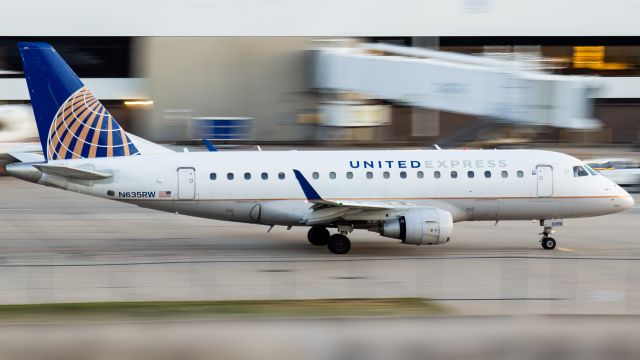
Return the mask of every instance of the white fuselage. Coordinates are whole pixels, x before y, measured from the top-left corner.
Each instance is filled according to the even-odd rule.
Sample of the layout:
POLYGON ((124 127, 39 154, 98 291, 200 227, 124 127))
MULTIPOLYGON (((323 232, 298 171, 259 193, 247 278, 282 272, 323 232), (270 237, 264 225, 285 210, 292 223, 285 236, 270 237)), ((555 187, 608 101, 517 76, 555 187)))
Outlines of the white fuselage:
MULTIPOLYGON (((477 220, 512 220, 587 217, 619 212, 632 206, 633 200, 624 190, 604 177, 599 175, 575 176, 573 167, 585 165, 579 160, 561 153, 533 150, 374 150, 370 151, 274 151, 254 152, 242 151, 179 153, 55 161, 50 163, 114 174, 107 180, 71 180, 44 173, 38 182, 100 197, 128 202, 149 208, 214 219, 274 225, 304 225, 301 220, 312 210, 292 170, 299 170, 323 199, 331 200, 405 203, 412 206, 432 206, 451 212, 454 221, 477 220)), ((390 210, 358 215, 358 219, 380 220, 390 216, 390 210)))

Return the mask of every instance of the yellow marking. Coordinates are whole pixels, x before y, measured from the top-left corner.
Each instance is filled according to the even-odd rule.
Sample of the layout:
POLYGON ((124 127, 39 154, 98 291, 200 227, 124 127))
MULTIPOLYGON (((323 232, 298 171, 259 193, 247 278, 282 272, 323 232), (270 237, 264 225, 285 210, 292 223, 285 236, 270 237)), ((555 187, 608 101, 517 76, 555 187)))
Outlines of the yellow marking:
POLYGON ((566 252, 575 252, 575 250, 569 248, 563 247, 557 247, 555 248, 559 251, 566 252))

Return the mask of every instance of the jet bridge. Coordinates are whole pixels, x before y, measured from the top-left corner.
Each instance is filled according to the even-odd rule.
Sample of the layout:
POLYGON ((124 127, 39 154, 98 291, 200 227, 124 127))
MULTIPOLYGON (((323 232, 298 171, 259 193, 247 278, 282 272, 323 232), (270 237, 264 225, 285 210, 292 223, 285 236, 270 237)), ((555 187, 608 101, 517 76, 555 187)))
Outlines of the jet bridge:
POLYGON ((536 63, 520 59, 502 59, 385 44, 362 44, 353 47, 343 48, 319 48, 311 50, 312 66, 311 87, 327 94, 344 93, 357 93, 369 99, 379 99, 411 106, 473 115, 498 121, 530 125, 542 125, 578 129, 591 129, 600 127, 600 122, 592 117, 592 100, 601 87, 599 79, 592 77, 555 75, 548 73, 536 63))

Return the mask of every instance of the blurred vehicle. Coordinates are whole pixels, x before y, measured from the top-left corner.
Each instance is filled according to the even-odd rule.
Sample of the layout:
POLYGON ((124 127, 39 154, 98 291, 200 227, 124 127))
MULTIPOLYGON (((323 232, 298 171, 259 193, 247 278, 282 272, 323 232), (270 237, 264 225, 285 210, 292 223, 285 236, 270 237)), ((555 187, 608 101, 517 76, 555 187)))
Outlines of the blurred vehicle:
POLYGON ((0 175, 4 175, 4 168, 8 163, 15 162, 16 158, 12 157, 9 153, 32 152, 37 152, 41 150, 40 145, 35 142, 31 143, 25 141, 37 139, 38 135, 35 123, 33 112, 30 105, 0 105, 0 175))
POLYGON ((640 185, 640 162, 629 158, 596 158, 584 160, 589 166, 614 182, 620 186, 636 188, 640 185))
POLYGON ((35 123, 34 115, 30 105, 0 105, 0 144, 10 142, 19 142, 31 139, 36 139, 38 135, 35 123))

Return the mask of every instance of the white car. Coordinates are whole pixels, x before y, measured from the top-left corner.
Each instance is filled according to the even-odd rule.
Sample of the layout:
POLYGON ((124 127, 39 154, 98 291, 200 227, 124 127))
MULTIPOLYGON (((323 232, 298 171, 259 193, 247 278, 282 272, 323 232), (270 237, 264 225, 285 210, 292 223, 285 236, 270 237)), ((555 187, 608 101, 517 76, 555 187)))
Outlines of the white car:
POLYGON ((590 167, 599 172, 620 186, 631 187, 635 187, 640 185, 640 163, 634 159, 624 158, 598 158, 594 159, 588 159, 584 160, 590 167))

